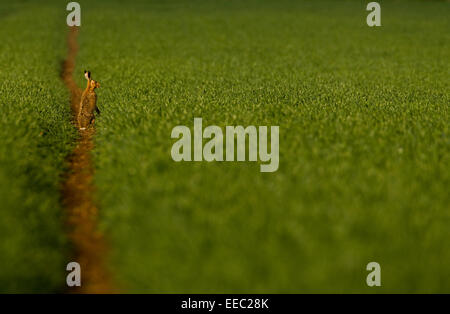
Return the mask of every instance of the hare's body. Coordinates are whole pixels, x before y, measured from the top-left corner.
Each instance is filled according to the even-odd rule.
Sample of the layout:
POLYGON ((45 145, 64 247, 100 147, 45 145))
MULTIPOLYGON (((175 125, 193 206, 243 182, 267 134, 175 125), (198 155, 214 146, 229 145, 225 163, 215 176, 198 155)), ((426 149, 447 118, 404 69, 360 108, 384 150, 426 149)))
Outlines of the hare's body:
POLYGON ((80 126, 80 128, 85 128, 91 124, 95 118, 95 113, 93 112, 97 111, 98 113, 98 109, 96 105, 97 100, 97 96, 95 92, 85 91, 82 96, 79 111, 78 119, 80 126))
POLYGON ((97 96, 95 92, 95 88, 99 88, 100 84, 90 78, 90 72, 85 71, 85 75, 88 81, 87 86, 82 94, 81 99, 78 116, 78 121, 79 127, 82 131, 84 129, 94 122, 95 118, 95 112, 100 113, 96 103, 97 103, 97 96))

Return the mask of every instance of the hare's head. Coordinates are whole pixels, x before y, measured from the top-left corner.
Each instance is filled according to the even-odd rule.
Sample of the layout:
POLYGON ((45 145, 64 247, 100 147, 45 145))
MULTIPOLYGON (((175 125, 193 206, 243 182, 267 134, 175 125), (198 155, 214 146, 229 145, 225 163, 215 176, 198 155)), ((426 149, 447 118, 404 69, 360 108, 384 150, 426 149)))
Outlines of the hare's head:
POLYGON ((94 90, 95 88, 99 88, 100 86, 99 82, 96 81, 91 79, 91 75, 90 71, 86 71, 85 69, 85 77, 88 81, 88 87, 90 90, 94 90))

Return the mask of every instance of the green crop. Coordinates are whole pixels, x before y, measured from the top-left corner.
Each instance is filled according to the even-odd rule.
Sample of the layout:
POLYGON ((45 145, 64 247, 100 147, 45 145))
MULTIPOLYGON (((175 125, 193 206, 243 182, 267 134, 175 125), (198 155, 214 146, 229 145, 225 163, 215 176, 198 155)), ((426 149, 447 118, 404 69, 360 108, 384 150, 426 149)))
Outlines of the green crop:
POLYGON ((65 283, 65 266, 69 261, 70 254, 63 232, 63 223, 60 202, 60 177, 64 170, 64 160, 71 149, 74 136, 74 129, 70 123, 69 96, 59 77, 60 67, 66 51, 65 39, 66 33, 60 22, 64 14, 45 3, 28 3, 16 2, 12 4, 0 3, 0 35, 1 39, 0 52, 0 199, 0 292, 50 292, 61 291, 65 283))
POLYGON ((371 28, 366 25, 365 3, 354 1, 161 1, 145 2, 87 4, 80 36, 81 50, 77 65, 79 74, 87 67, 102 85, 98 92, 102 117, 98 119, 95 151, 96 177, 103 229, 109 237, 111 249, 111 271, 119 284, 136 292, 448 292, 450 271, 446 264, 450 257, 446 241, 449 237, 449 62, 449 3, 434 1, 408 1, 382 2, 382 28, 371 28), (176 163, 171 158, 171 129, 177 125, 192 126, 194 117, 201 117, 205 125, 280 125, 280 167, 276 173, 262 174, 257 163, 192 162, 176 163), (380 263, 382 270, 382 288, 373 289, 366 286, 366 264, 372 261, 380 263))
MULTIPOLYGON (((82 18, 75 77, 80 87, 85 85, 83 71, 88 69, 101 85, 97 92, 101 116, 97 118, 93 161, 95 165, 95 199, 100 211, 100 228, 107 240, 109 272, 121 291, 165 293, 450 292, 449 249, 450 160, 449 117, 450 4, 445 1, 381 1, 382 27, 367 27, 365 1, 328 1, 248 0, 92 1, 80 1, 82 18), (204 125, 231 126, 280 126, 280 163, 276 173, 260 173, 260 162, 174 162, 171 157, 171 130, 179 124, 192 128, 194 117, 202 118, 204 125), (373 260, 381 265, 382 287, 370 289, 366 284, 366 265, 373 260)), ((0 105, 0 200, 0 292, 64 291, 65 267, 73 253, 65 238, 60 201, 60 181, 76 135, 70 122, 69 95, 58 74, 66 51, 65 3, 56 0, 36 3, 24 1, 0 5, 0 105)))

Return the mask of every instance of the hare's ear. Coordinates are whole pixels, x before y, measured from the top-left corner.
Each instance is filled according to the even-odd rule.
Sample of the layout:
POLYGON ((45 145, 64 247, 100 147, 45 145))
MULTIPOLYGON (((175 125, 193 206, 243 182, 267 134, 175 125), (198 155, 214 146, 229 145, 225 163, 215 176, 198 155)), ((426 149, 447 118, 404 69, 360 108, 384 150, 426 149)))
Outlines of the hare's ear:
POLYGON ((90 72, 85 70, 84 72, 85 74, 85 78, 88 80, 90 80, 91 76, 90 72))

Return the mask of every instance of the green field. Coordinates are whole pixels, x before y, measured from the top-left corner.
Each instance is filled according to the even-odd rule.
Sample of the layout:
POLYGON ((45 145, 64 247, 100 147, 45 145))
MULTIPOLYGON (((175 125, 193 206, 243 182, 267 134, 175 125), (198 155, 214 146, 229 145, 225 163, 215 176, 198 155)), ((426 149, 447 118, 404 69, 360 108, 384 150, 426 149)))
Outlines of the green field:
POLYGON ((64 167, 64 158, 70 152, 75 133, 70 124, 70 111, 67 91, 59 78, 60 63, 66 53, 65 34, 60 21, 64 16, 58 9, 24 1, 16 1, 12 3, 0 3, 0 37, 2 41, 0 45, 0 240, 0 292, 59 292, 65 281, 65 265, 70 254, 67 243, 63 235, 61 206, 59 204, 59 180, 64 167), (36 16, 45 16, 45 19, 36 19, 36 16))
MULTIPOLYGON (((446 1, 382 1, 382 28, 371 28, 366 25, 366 1, 359 1, 207 0, 203 1, 103 1, 81 1, 82 16, 76 72, 79 85, 84 86, 83 69, 89 69, 102 86, 98 91, 101 118, 97 119, 94 156, 96 182, 101 225, 110 249, 109 271, 123 292, 182 293, 419 292, 450 292, 450 252, 448 248, 450 213, 450 85, 450 3, 446 1), (194 117, 203 117, 203 125, 278 125, 280 129, 280 167, 275 173, 261 173, 257 162, 174 162, 171 157, 171 129, 177 125, 193 126, 194 117), (373 260, 382 265, 382 288, 371 288, 366 286, 366 265, 373 260)), ((0 5, 2 43, 0 50, 1 103, 0 192, 2 203, 0 225, 0 290, 53 290, 65 284, 63 260, 70 255, 61 232, 58 181, 73 134, 69 121, 68 93, 59 79, 59 62, 65 54, 65 9, 55 1, 35 6, 26 1, 16 7, 0 5), (35 8, 47 17, 38 24, 27 24, 35 8), (8 36, 10 29, 16 29, 15 37, 8 36)))

